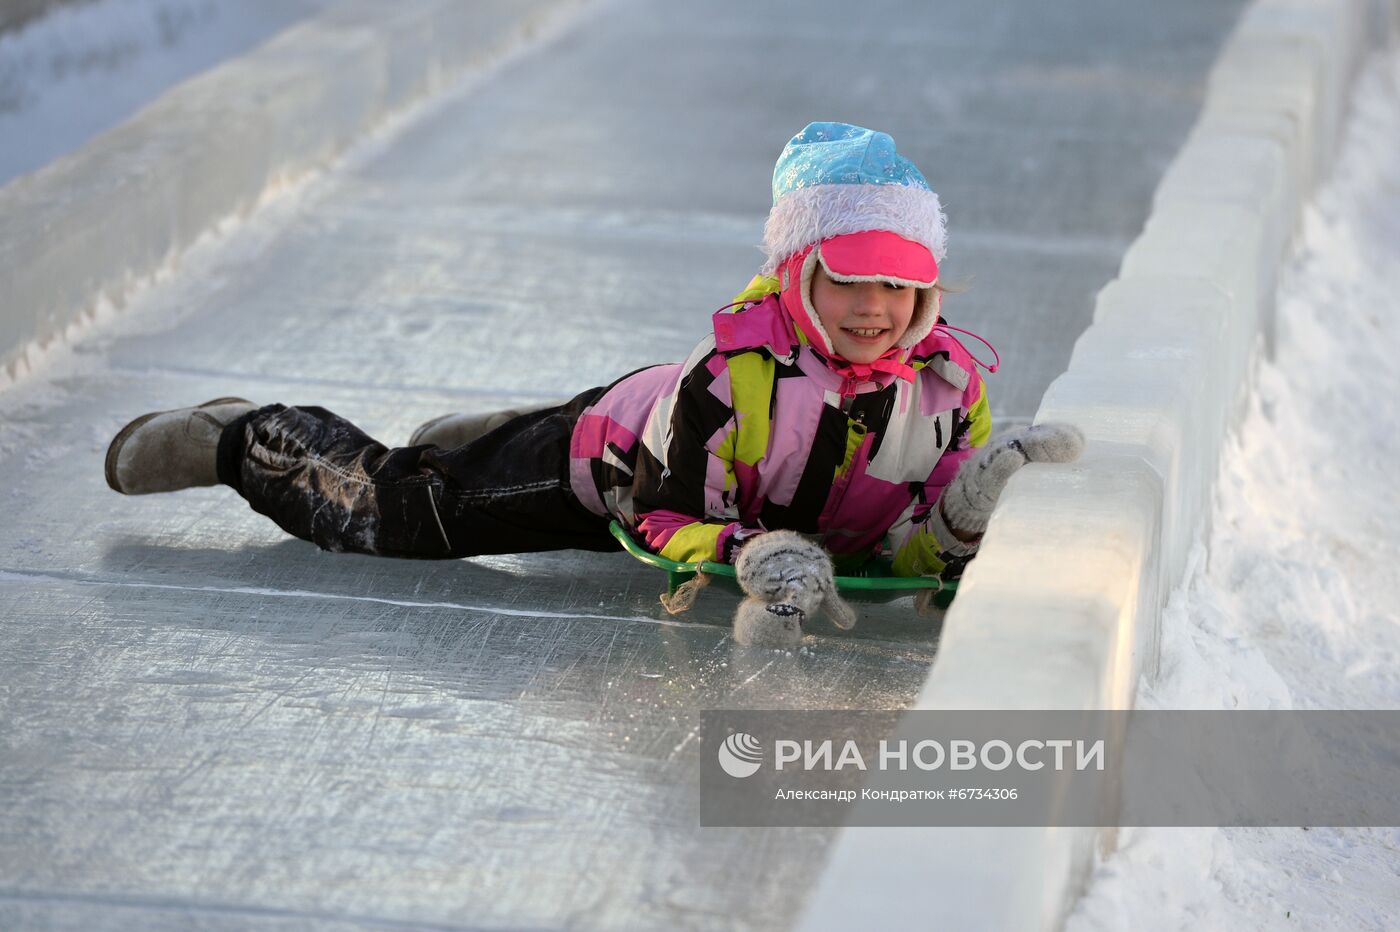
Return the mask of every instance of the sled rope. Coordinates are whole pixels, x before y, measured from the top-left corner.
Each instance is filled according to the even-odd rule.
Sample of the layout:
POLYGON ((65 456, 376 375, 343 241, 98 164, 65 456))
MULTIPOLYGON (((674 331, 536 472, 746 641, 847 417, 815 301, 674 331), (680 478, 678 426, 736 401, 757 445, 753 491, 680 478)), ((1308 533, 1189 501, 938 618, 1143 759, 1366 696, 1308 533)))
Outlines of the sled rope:
POLYGON ((914 599, 914 606, 917 614, 922 616, 942 614, 945 610, 934 605, 934 597, 941 591, 942 587, 922 589, 917 592, 914 599))
POLYGON ((678 615, 690 609, 698 597, 701 590, 711 582, 711 575, 703 572, 697 572, 693 578, 678 586, 674 592, 669 594, 665 593, 660 594, 660 601, 668 613, 672 615, 678 615))

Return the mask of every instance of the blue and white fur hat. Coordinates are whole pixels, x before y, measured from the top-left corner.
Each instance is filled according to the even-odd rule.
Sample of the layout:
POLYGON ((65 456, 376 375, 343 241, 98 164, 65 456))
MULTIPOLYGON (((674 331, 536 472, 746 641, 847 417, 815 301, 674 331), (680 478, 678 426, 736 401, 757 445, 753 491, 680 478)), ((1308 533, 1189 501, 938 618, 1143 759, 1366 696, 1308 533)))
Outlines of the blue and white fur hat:
POLYGON ((788 142, 775 164, 772 186, 773 203, 764 231, 765 275, 780 275, 787 310, 820 347, 830 351, 830 341, 810 300, 811 279, 819 263, 833 279, 844 281, 881 280, 899 283, 919 289, 914 317, 898 346, 909 347, 926 337, 938 320, 938 299, 933 287, 938 278, 938 265, 946 256, 946 220, 939 198, 913 163, 898 153, 890 135, 841 122, 813 122, 788 142), (797 254, 813 246, 798 265, 797 254))
POLYGON ((771 274, 786 257, 809 245, 834 236, 872 230, 888 231, 925 246, 940 264, 946 256, 946 220, 939 198, 915 165, 897 152, 894 140, 887 134, 840 122, 812 122, 789 141, 776 162, 772 182, 773 205, 764 228, 765 274, 771 274))

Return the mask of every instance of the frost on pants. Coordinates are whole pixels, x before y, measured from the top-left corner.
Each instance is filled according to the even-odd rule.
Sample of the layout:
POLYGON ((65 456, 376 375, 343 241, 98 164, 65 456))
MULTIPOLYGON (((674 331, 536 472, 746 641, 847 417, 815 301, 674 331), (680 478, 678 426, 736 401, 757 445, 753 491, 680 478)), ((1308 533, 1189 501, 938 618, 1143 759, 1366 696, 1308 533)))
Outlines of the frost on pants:
POLYGON ((568 446, 573 417, 561 407, 522 414, 473 442, 452 450, 426 445, 391 449, 369 437, 352 423, 322 408, 270 405, 229 426, 220 447, 220 478, 242 494, 254 510, 273 519, 283 530, 328 550, 397 557, 443 559, 498 553, 521 553, 563 549, 615 550, 619 547, 607 530, 607 519, 588 511, 569 490, 567 478, 568 446))
POLYGON ((349 422, 333 417, 326 419, 307 417, 303 409, 292 408, 244 426, 246 445, 242 476, 245 495, 257 488, 263 503, 248 498, 256 510, 273 518, 283 529, 332 552, 381 553, 378 536, 380 507, 373 479, 371 457, 375 452, 388 453, 382 445, 362 442, 368 439, 349 422), (275 509, 258 507, 259 503, 276 504, 275 509))

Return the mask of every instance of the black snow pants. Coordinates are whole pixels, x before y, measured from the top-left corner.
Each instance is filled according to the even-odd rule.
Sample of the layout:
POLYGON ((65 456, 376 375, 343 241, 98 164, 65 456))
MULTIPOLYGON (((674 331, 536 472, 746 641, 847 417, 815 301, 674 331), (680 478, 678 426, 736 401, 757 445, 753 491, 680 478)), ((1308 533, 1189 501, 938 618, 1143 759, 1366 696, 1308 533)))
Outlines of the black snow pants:
POLYGON ((270 405, 237 419, 222 431, 218 451, 218 479, 239 492, 256 512, 268 516, 287 532, 328 550, 411 558, 457 558, 478 555, 568 549, 607 551, 620 547, 608 532, 608 519, 586 509, 571 491, 569 476, 570 436, 580 413, 605 389, 589 389, 565 405, 522 415, 460 448, 447 450, 431 446, 386 448, 349 422, 322 408, 270 405))

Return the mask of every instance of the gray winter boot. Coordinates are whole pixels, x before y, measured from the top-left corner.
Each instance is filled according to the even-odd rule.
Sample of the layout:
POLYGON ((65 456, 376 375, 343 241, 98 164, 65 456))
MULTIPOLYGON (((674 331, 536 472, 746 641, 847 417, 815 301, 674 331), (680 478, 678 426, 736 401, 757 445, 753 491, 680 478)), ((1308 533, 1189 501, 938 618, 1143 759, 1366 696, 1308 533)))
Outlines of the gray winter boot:
POLYGON ((226 397, 212 400, 197 406, 146 414, 128 423, 111 442, 105 459, 105 473, 108 484, 115 491, 130 495, 155 493, 218 484, 216 464, 218 443, 223 428, 237 418, 260 407, 242 398, 226 397))
POLYGON ((454 449, 481 437, 512 419, 522 415, 562 405, 564 400, 539 405, 476 414, 456 413, 439 416, 420 425, 410 436, 407 446, 432 445, 442 449, 454 449))

